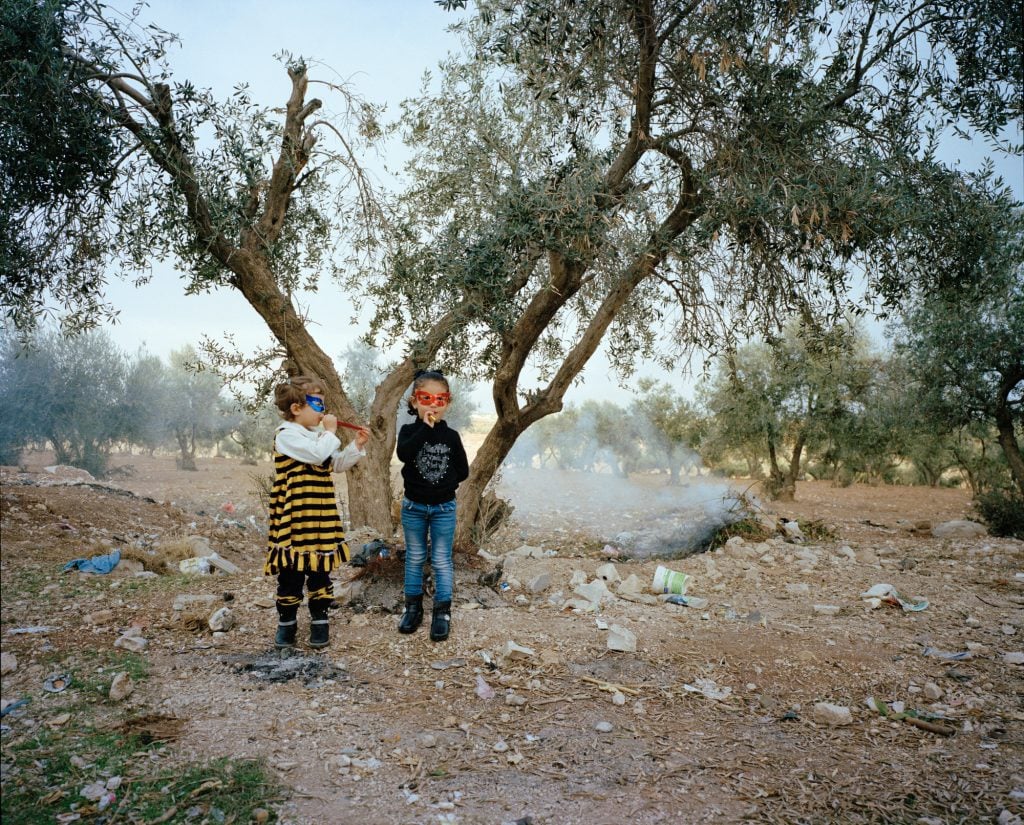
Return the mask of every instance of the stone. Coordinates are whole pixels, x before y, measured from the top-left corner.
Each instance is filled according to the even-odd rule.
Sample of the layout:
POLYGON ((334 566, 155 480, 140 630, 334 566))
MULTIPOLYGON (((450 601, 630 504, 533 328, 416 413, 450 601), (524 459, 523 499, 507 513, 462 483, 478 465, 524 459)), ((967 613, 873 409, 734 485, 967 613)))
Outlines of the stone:
POLYGON ((813 607, 814 612, 825 615, 832 616, 838 615, 841 610, 840 606, 825 604, 815 604, 813 607))
POLYGON ((220 556, 216 552, 212 552, 206 557, 211 567, 215 568, 226 574, 233 575, 241 572, 240 568, 228 560, 220 556))
POLYGON ((602 720, 596 723, 594 727, 596 731, 604 733, 608 733, 613 732, 614 728, 613 724, 607 721, 602 720))
POLYGON ((849 708, 824 702, 819 702, 814 705, 813 712, 813 719, 820 724, 832 726, 843 726, 851 724, 853 720, 851 712, 849 708))
POLYGON ((1002 659, 1003 663, 1013 665, 1024 665, 1024 653, 1020 652, 1008 652, 1004 654, 1002 659))
POLYGON ((636 574, 630 574, 626 579, 620 582, 617 591, 620 594, 642 594, 645 588, 644 584, 636 574))
POLYGON ((208 625, 211 631, 218 632, 225 632, 231 629, 234 624, 234 615, 230 608, 226 607, 221 607, 212 614, 208 621, 208 625))
POLYGON ((596 579, 588 583, 579 585, 574 588, 574 593, 582 597, 592 603, 598 605, 613 598, 606 585, 602 579, 596 579))
POLYGON ((532 593, 540 593, 547 589, 550 586, 552 578, 550 573, 545 572, 536 576, 527 583, 527 589, 532 593))
POLYGON ((534 658, 536 655, 535 651, 531 648, 520 645, 511 640, 506 642, 501 652, 501 656, 505 659, 510 661, 521 660, 528 660, 534 658))
POLYGON ((134 690, 134 685, 129 674, 123 671, 117 673, 114 677, 111 683, 108 694, 111 700, 117 702, 121 701, 128 697, 134 690))
POLYGON ((210 594, 180 594, 176 596, 172 605, 172 609, 176 611, 182 611, 197 606, 204 607, 212 605, 217 601, 217 596, 210 594))
POLYGON ((595 572, 595 576, 608 583, 612 583, 621 581, 621 578, 614 564, 610 563, 607 563, 597 568, 595 572))
POLYGON ((943 695, 943 689, 933 682, 926 682, 923 690, 925 697, 932 701, 937 701, 941 699, 943 695))
POLYGON ((114 641, 114 646, 135 653, 141 653, 148 647, 148 640, 137 635, 127 633, 114 641))
POLYGON ((955 538, 976 538, 986 536, 988 532, 986 527, 979 523, 967 520, 951 520, 932 527, 931 532, 933 537, 942 539, 955 538))
POLYGON ((607 649, 622 652, 636 652, 637 646, 637 641, 634 633, 621 625, 614 624, 609 627, 609 635, 607 641, 607 649))
POLYGON ((15 654, 7 651, 0 653, 0 675, 5 675, 16 671, 18 667, 18 662, 15 654))

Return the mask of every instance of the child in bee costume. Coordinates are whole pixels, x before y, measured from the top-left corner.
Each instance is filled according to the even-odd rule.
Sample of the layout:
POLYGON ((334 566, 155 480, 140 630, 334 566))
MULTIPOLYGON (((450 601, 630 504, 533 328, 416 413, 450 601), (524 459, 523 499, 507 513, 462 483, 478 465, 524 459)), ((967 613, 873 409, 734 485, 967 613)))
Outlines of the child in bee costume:
POLYGON ((369 438, 369 429, 360 429, 351 443, 343 451, 337 433, 337 417, 325 413, 322 382, 306 376, 295 376, 275 388, 275 404, 285 421, 278 427, 275 438, 275 477, 270 497, 268 527, 268 548, 264 574, 278 576, 276 604, 279 620, 274 646, 280 649, 294 646, 297 632, 297 614, 306 585, 310 620, 310 647, 321 648, 329 644, 328 608, 334 598, 330 573, 348 559, 348 550, 336 502, 332 472, 345 472, 365 454, 364 448, 369 438))

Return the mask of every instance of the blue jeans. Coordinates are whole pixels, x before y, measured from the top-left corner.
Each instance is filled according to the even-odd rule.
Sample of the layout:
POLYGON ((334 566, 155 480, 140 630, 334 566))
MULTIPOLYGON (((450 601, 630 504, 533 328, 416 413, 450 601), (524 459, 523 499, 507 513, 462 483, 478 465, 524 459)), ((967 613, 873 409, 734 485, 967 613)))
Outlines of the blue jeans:
POLYGON ((451 602, 454 574, 452 552, 452 547, 456 524, 456 499, 439 504, 420 504, 403 497, 401 515, 405 542, 404 594, 411 597, 421 595, 423 590, 423 568, 427 558, 429 537, 430 560, 435 583, 434 602, 451 602))

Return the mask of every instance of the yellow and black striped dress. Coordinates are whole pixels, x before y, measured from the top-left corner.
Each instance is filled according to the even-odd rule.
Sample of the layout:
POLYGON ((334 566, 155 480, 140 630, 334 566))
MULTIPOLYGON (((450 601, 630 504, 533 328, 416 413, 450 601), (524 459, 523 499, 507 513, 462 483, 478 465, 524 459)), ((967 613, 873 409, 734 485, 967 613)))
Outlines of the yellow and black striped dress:
POLYGON ((349 559, 349 555, 337 506, 332 475, 331 458, 319 465, 305 463, 275 451, 275 478, 270 497, 268 527, 268 550, 264 573, 269 575, 278 574, 283 568, 305 572, 330 572, 349 559))

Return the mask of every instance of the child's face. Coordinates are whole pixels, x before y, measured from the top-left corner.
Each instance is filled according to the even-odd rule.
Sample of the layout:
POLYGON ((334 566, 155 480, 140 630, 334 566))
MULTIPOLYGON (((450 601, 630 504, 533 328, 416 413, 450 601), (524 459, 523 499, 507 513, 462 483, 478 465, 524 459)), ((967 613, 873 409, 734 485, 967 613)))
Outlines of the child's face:
POLYGON ((311 399, 314 402, 320 402, 312 405, 308 401, 300 406, 298 403, 291 404, 291 409, 293 416, 293 420, 297 423, 309 429, 314 429, 319 425, 325 413, 323 396, 318 393, 307 394, 307 399, 311 399), (314 406, 319 406, 321 410, 314 409, 314 406))
POLYGON ((450 401, 450 393, 447 386, 441 382, 433 380, 426 380, 413 390, 413 405, 421 419, 426 420, 429 415, 436 421, 441 420, 446 414, 450 401))

